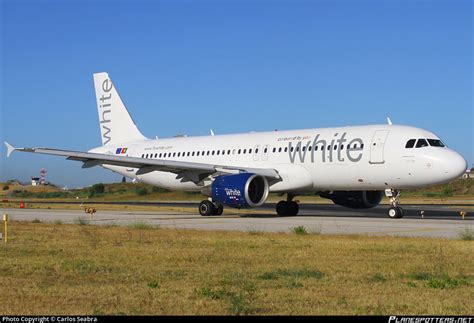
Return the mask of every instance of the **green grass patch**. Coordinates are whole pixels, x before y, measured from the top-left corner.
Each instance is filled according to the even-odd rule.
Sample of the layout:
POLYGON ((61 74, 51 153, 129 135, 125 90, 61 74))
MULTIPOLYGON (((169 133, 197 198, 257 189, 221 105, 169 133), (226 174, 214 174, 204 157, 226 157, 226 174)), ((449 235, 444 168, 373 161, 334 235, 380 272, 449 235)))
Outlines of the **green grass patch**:
POLYGON ((461 240, 466 241, 473 241, 474 239, 474 230, 471 228, 466 228, 459 232, 459 236, 461 240))
POLYGON ((370 281, 375 282, 385 282, 387 280, 385 276, 383 274, 379 273, 377 273, 373 274, 370 278, 370 281))
POLYGON ((320 271, 316 270, 307 270, 309 269, 297 270, 280 269, 273 271, 264 273, 258 276, 259 279, 268 280, 272 280, 280 278, 307 278, 320 279, 324 277, 324 273, 320 271))
POLYGON ((153 280, 149 282, 148 282, 147 286, 152 289, 155 289, 160 287, 159 283, 157 281, 153 280))
MULTIPOLYGON (((451 277, 447 274, 438 275, 434 275, 424 272, 414 273, 407 276, 410 279, 418 281, 423 282, 425 287, 435 289, 441 289, 454 288, 462 286, 466 286, 469 285, 469 280, 465 275, 460 275, 455 278, 451 277)), ((408 282, 408 286, 412 287, 416 287, 418 285, 414 282, 408 282)))
POLYGON ((142 220, 138 220, 128 225, 130 228, 143 230, 147 230, 159 228, 159 226, 150 224, 142 220))
POLYGON ((296 234, 299 235, 307 235, 308 233, 308 232, 304 226, 299 226, 291 228, 291 231, 296 234))

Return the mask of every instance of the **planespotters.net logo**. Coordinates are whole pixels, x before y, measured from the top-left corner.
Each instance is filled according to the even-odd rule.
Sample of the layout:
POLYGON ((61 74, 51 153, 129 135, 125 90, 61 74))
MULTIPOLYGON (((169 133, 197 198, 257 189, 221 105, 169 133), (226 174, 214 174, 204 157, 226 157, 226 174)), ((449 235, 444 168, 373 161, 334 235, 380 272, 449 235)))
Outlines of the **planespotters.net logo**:
POLYGON ((389 323, 474 323, 474 317, 404 317, 390 316, 388 322, 389 323))

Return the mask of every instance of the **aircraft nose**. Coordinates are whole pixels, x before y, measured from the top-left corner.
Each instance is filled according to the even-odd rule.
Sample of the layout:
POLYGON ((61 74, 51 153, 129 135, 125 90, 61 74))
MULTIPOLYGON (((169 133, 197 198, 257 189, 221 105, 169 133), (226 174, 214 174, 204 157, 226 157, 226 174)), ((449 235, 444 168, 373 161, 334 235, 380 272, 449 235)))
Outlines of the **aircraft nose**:
POLYGON ((443 171, 446 177, 448 177, 451 179, 455 179, 461 177, 465 172, 468 166, 466 160, 458 153, 449 149, 443 159, 443 171))

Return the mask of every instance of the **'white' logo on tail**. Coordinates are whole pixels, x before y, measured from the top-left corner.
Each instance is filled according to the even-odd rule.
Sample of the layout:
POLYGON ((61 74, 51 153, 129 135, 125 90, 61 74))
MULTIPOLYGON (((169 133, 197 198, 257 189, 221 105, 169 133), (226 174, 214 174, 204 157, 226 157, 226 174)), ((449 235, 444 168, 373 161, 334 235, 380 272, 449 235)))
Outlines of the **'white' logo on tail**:
POLYGON ((112 82, 108 78, 103 81, 102 85, 102 89, 105 93, 98 99, 101 101, 100 106, 101 110, 101 114, 100 123, 103 129, 103 145, 106 145, 111 139, 110 135, 111 129, 104 124, 111 123, 110 115, 111 111, 111 107, 110 100, 112 96, 112 93, 108 93, 112 90, 113 86, 112 82), (109 115, 107 120, 107 114, 109 115))

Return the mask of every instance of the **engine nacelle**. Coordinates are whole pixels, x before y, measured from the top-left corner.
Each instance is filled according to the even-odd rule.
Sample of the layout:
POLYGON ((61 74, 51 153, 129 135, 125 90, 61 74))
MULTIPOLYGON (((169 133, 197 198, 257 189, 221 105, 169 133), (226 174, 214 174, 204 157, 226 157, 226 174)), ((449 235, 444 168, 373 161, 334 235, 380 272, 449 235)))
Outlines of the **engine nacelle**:
POLYGON ((331 192, 322 192, 319 194, 321 197, 331 199, 335 204, 346 207, 354 209, 363 209, 372 208, 376 206, 381 202, 383 195, 383 191, 335 191, 331 192))
POLYGON ((251 173, 239 173, 241 174, 217 176, 211 186, 211 196, 214 202, 220 203, 235 208, 243 208, 256 207, 262 205, 266 200, 268 196, 269 190, 268 182, 265 177, 251 173))

